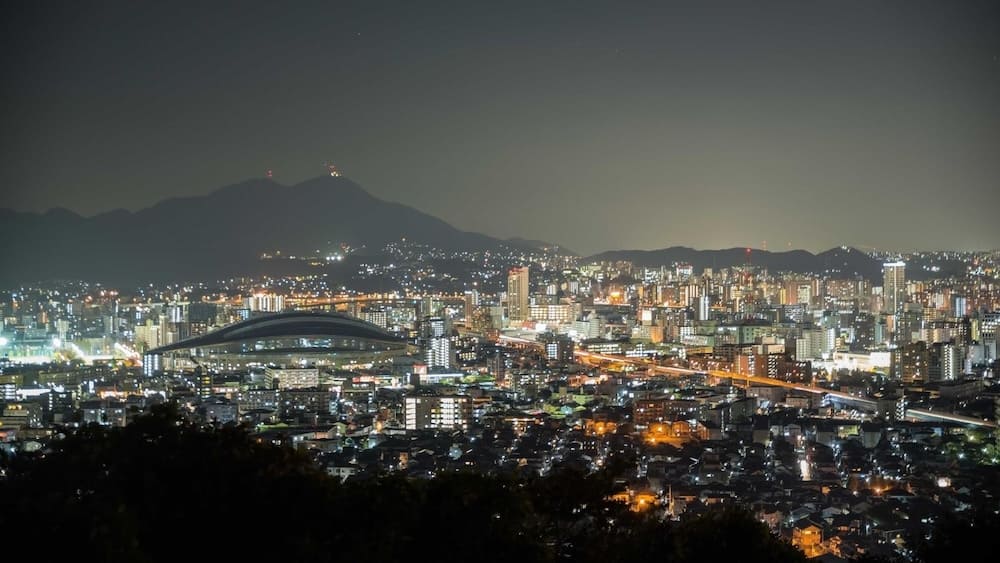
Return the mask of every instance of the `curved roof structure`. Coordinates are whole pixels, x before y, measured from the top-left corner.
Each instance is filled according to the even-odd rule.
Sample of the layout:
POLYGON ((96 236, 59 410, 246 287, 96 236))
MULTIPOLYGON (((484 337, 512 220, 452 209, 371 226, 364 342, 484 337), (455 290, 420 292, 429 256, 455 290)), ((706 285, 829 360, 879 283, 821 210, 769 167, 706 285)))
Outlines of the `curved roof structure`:
POLYGON ((362 339, 369 341, 390 344, 404 345, 405 341, 395 336, 378 326, 344 314, 294 311, 252 318, 229 325, 205 334, 189 338, 151 350, 147 353, 160 354, 173 351, 224 345, 262 339, 285 338, 321 338, 344 337, 362 339))

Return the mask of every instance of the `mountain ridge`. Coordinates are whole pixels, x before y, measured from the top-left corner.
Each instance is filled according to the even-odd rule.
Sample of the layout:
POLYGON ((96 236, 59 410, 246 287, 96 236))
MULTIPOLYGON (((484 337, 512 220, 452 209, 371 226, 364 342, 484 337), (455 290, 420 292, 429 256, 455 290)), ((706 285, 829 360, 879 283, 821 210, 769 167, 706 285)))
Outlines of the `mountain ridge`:
POLYGON ((293 253, 316 250, 344 243, 357 247, 381 248, 385 243, 402 238, 448 250, 491 249, 513 244, 478 233, 462 231, 440 219, 406 205, 380 200, 346 177, 323 176, 287 187, 267 179, 255 179, 224 186, 205 195, 170 198, 134 212, 115 210, 86 217, 58 207, 39 213, 0 209, 0 240, 24 240, 7 251, 7 263, 16 266, 0 268, 0 283, 7 284, 46 279, 80 279, 116 283, 209 279, 260 271, 259 258, 262 252, 278 249, 293 253))
MULTIPOLYGON (((405 240, 446 250, 472 250, 557 248, 566 255, 576 255, 560 245, 516 236, 505 240, 456 228, 441 219, 404 204, 382 200, 345 177, 320 176, 289 186, 262 177, 220 187, 207 194, 169 198, 134 212, 118 208, 87 217, 57 206, 42 212, 22 212, 0 207, 0 240, 7 242, 0 267, 0 287, 39 280, 72 279, 114 284, 207 280, 277 272, 282 266, 260 260, 263 254, 280 250, 286 255, 339 251, 341 243, 354 247, 357 257, 378 255, 387 242, 405 240)), ((770 270, 876 280, 881 277, 881 261, 851 247, 837 247, 815 254, 805 250, 769 251, 737 247, 703 251, 682 245, 651 250, 610 250, 581 259, 585 262, 628 260, 637 266, 670 266, 686 262, 699 272, 705 268, 719 269, 747 264, 770 270)), ((959 261, 934 266, 916 260, 906 271, 910 280, 963 271, 959 261)))

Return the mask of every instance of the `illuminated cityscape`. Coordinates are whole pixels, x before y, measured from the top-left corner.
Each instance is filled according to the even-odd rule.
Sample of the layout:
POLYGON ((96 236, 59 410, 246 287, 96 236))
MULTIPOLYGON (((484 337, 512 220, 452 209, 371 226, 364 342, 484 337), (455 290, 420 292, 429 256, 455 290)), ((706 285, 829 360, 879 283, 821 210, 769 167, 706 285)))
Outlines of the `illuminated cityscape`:
POLYGON ((196 421, 246 424, 256 436, 305 450, 317 466, 341 480, 388 471, 423 478, 463 468, 487 474, 546 475, 563 466, 593 473, 614 462, 625 502, 672 520, 718 502, 743 505, 808 554, 845 557, 903 549, 902 535, 912 524, 879 510, 899 510, 916 497, 937 499, 932 510, 960 510, 985 490, 980 474, 1000 468, 1000 452, 992 441, 1000 411, 996 330, 1000 320, 1000 253, 906 253, 891 262, 870 256, 883 271, 872 277, 768 271, 747 263, 702 269, 683 262, 641 267, 626 261, 597 261, 548 249, 511 249, 504 253, 454 253, 399 243, 384 249, 396 262, 388 271, 359 264, 356 279, 379 275, 396 286, 378 294, 330 286, 322 275, 233 279, 133 288, 74 282, 19 287, 2 293, 2 434, 8 450, 54 439, 54 429, 95 423, 123 427, 150 405, 174 400, 196 421), (944 277, 907 271, 913 264, 958 260, 966 271, 944 277), (442 275, 431 256, 466 265, 466 279, 442 275), (439 445, 431 455, 413 457, 429 438, 439 445), (812 542, 801 535, 812 526, 823 538, 812 542))
POLYGON ((108 6, 107 21, 68 6, 17 10, 7 65, 20 79, 4 112, 23 146, 5 142, 0 231, 0 521, 12 552, 32 560, 177 561, 185 559, 587 561, 874 561, 920 563, 988 560, 1000 536, 1000 236, 996 182, 996 111, 1000 18, 995 7, 928 9, 941 18, 883 6, 865 18, 815 7, 747 12, 735 4, 723 16, 674 5, 631 11, 583 3, 573 15, 543 7, 475 8, 318 8, 323 17, 206 7, 189 30, 171 14, 108 6), (26 163, 68 153, 65 136, 96 162, 77 177, 26 163), (71 120, 58 107, 78 64, 107 90, 81 86, 71 120), (43 54, 29 54, 51 19, 79 30, 43 54), (915 22, 948 21, 936 37, 915 22), (146 171, 176 157, 181 164, 157 175, 146 171))

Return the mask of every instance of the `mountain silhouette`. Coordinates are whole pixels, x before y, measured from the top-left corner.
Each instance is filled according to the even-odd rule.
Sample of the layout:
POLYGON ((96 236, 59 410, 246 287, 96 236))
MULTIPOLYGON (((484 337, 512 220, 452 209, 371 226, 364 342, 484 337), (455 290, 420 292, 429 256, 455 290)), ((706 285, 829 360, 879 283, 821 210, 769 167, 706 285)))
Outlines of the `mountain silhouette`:
MULTIPOLYGON (((0 240, 4 243, 0 273, 0 287, 56 280, 82 280, 116 285, 215 280, 244 275, 302 273, 303 263, 284 260, 261 260, 262 256, 320 256, 340 251, 343 245, 351 246, 353 254, 342 264, 347 270, 366 260, 392 260, 382 252, 387 242, 402 241, 448 250, 497 250, 505 247, 531 251, 558 246, 560 254, 574 254, 565 248, 542 241, 517 238, 502 240, 478 233, 462 231, 437 218, 405 205, 381 200, 345 177, 322 176, 288 187, 267 179, 254 179, 218 189, 206 195, 169 199, 135 212, 117 209, 86 218, 58 206, 41 214, 0 209, 0 240)), ((718 269, 748 264, 774 272, 810 273, 844 279, 859 276, 872 280, 881 279, 881 262, 854 248, 839 247, 817 254, 802 250, 776 252, 753 250, 748 257, 745 248, 702 250, 677 246, 656 250, 613 250, 582 259, 580 263, 627 260, 638 266, 657 267, 688 263, 698 272, 705 268, 718 269)), ((907 264, 908 280, 961 274, 966 266, 959 260, 939 261, 917 257, 907 264)))
POLYGON ((81 279, 108 283, 129 283, 211 279, 260 271, 261 254, 279 251, 285 256, 329 251, 343 244, 377 253, 387 242, 405 240, 449 250, 492 249, 503 245, 516 246, 482 234, 461 231, 439 219, 402 204, 388 202, 374 197, 348 178, 323 176, 287 187, 268 179, 255 179, 217 189, 209 195, 169 199, 134 213, 119 209, 87 218, 57 207, 41 214, 0 209, 0 240, 8 241, 7 257, 0 271, 0 284, 8 285, 36 280, 81 279))

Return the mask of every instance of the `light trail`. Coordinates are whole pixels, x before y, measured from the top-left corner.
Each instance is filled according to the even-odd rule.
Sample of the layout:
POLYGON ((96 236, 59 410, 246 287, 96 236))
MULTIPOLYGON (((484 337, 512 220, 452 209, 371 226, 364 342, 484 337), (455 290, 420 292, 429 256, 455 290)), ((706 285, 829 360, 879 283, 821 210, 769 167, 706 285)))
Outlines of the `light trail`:
MULTIPOLYGON (((788 388, 799 391, 828 396, 868 406, 876 406, 876 401, 821 387, 794 383, 769 377, 755 376, 720 370, 696 370, 685 368, 661 366, 648 359, 639 359, 595 353, 584 350, 575 350, 574 355, 579 358, 627 364, 648 369, 656 373, 678 376, 683 375, 706 374, 720 378, 744 381, 751 383, 788 388)), ((934 412, 923 409, 907 409, 907 413, 919 417, 936 419, 990 428, 997 428, 997 424, 989 420, 948 413, 934 412)), ((538 341, 505 335, 501 335, 499 340, 542 349, 544 345, 538 341)))
MULTIPOLYGON (((876 405, 876 401, 821 387, 794 383, 768 377, 744 375, 733 372, 718 370, 696 370, 685 368, 659 366, 650 360, 630 358, 593 353, 582 350, 574 351, 574 355, 581 358, 629 364, 644 367, 651 370, 655 373, 661 373, 669 375, 682 375, 707 374, 715 377, 743 381, 765 385, 782 387, 805 392, 833 397, 843 400, 870 406, 876 405)), ((996 428, 998 424, 989 420, 948 413, 934 412, 923 409, 907 409, 907 413, 915 416, 936 419, 989 428, 996 428)), ((510 340, 515 340, 527 343, 532 343, 524 339, 515 339, 511 337, 506 337, 510 340)))

